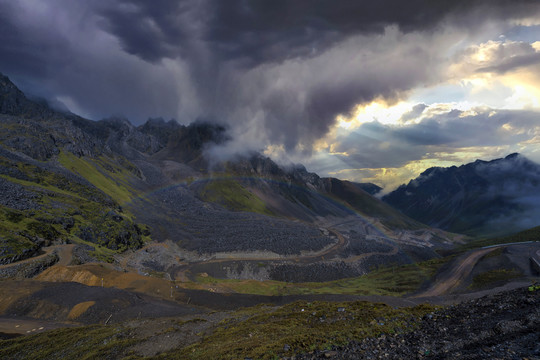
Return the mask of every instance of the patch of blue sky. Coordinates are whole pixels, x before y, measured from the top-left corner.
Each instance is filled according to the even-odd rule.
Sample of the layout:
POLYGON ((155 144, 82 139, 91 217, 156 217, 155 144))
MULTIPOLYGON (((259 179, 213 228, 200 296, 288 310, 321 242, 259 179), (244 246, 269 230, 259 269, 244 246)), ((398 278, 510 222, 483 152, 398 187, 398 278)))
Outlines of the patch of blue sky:
POLYGON ((469 99, 469 91, 467 87, 462 84, 452 84, 444 83, 446 84, 437 85, 432 87, 418 88, 413 91, 407 101, 411 103, 423 103, 427 105, 442 103, 456 103, 465 101, 469 99))
POLYGON ((526 26, 518 25, 520 26, 515 26, 510 29, 503 34, 507 40, 516 41, 522 41, 530 43, 533 43, 540 40, 540 25, 526 26))

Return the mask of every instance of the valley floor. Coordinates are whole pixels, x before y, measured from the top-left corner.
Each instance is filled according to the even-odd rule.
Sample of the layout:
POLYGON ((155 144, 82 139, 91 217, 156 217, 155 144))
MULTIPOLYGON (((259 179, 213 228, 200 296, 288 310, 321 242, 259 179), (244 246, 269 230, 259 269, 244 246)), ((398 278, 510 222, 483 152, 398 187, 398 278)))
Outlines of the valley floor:
MULTIPOLYGON (((114 264, 92 263, 72 265, 77 253, 73 245, 59 245, 46 249, 45 255, 33 259, 39 264, 48 256, 56 255, 56 262, 32 279, 0 279, 0 338, 17 338, 1 341, 0 357, 12 359, 27 358, 73 358, 87 346, 95 348, 97 358, 147 357, 170 358, 234 358, 249 356, 256 358, 285 358, 296 354, 296 359, 331 358, 481 358, 521 359, 540 355, 539 302, 540 291, 529 291, 525 288, 538 278, 529 265, 529 255, 538 252, 539 243, 523 244, 505 244, 471 250, 451 258, 404 266, 382 268, 362 277, 322 283, 293 283, 247 280, 219 279, 199 274, 189 281, 173 281, 160 274, 139 273, 138 268, 129 268, 129 258, 114 264), (64 350, 48 344, 44 337, 65 338, 64 350), (268 333, 277 334, 269 340, 268 333)), ((346 240, 337 235, 337 248, 346 240)), ((30 259, 20 263, 26 267, 34 264, 30 259)))

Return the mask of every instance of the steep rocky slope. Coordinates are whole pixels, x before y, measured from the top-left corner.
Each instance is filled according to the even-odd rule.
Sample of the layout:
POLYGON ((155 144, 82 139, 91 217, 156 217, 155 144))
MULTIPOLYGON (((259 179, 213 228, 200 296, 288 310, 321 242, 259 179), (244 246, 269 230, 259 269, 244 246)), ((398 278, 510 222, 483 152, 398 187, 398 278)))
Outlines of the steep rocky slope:
POLYGON ((110 251, 120 251, 141 246, 143 239, 143 228, 134 223, 130 215, 124 212, 119 203, 126 194, 121 180, 115 181, 110 173, 122 174, 116 178, 135 176, 133 167, 117 165, 123 162, 128 164, 127 160, 114 154, 102 141, 81 129, 75 124, 87 121, 72 115, 55 112, 44 105, 31 102, 3 75, 0 79, 1 110, 0 117, 0 190, 0 263, 8 263, 37 254, 41 247, 56 243, 63 243, 76 239, 81 242, 92 243, 104 250, 95 255, 106 258, 110 251), (95 185, 102 183, 102 189, 95 185))

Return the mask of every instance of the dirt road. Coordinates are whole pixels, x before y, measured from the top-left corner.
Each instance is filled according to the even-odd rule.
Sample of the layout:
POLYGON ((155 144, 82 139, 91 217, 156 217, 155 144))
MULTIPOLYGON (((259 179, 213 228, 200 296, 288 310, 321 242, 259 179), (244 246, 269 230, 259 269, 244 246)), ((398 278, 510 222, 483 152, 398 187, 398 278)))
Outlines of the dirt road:
POLYGON ((26 259, 14 262, 14 263, 4 265, 0 265, 0 269, 6 269, 13 266, 30 263, 36 261, 45 257, 55 252, 58 256, 58 262, 52 266, 58 265, 63 266, 67 266, 71 261, 73 254, 74 244, 66 244, 62 245, 57 245, 49 246, 42 248, 43 254, 26 259))
POLYGON ((479 259, 498 248, 499 247, 492 247, 472 251, 455 260, 454 265, 449 270, 444 273, 440 279, 427 290, 412 297, 432 297, 446 294, 454 288, 464 279, 469 275, 479 259))
POLYGON ((61 266, 66 266, 70 264, 72 260, 73 251, 76 245, 74 244, 68 244, 64 245, 60 245, 56 246, 58 257, 59 255, 59 261, 54 265, 61 266))
POLYGON ((254 261, 265 262, 289 260, 293 260, 298 263, 309 263, 329 259, 339 253, 341 249, 347 245, 347 240, 337 231, 333 229, 327 229, 328 231, 336 236, 338 240, 335 244, 325 249, 307 255, 295 256, 286 256, 266 257, 248 256, 244 257, 240 256, 236 257, 232 256, 227 258, 213 259, 203 261, 191 262, 186 264, 187 266, 171 274, 173 278, 183 281, 189 280, 186 274, 192 265, 196 265, 200 263, 208 264, 215 263, 219 263, 235 261, 254 261))
POLYGON ((30 263, 43 258, 51 254, 56 251, 59 258, 59 261, 54 265, 67 266, 71 262, 73 250, 75 246, 74 244, 65 244, 63 245, 55 245, 47 247, 43 247, 42 249, 44 253, 37 256, 32 257, 12 263, 3 265, 0 265, 0 269, 4 269, 13 266, 21 264, 30 263))
POLYGON ((44 253, 37 256, 32 257, 22 260, 7 264, 3 265, 0 265, 0 269, 4 269, 17 265, 21 264, 30 263, 43 258, 51 254, 56 248, 56 246, 52 246, 48 247, 45 247, 41 249, 45 252, 44 253))
MULTIPOLYGON (((338 241, 331 246, 320 251, 298 256, 283 256, 269 257, 245 256, 231 257, 184 263, 182 268, 178 269, 171 274, 173 279, 184 281, 188 281, 187 272, 191 271, 192 266, 202 263, 206 264, 231 262, 232 261, 249 261, 268 262, 289 260, 298 263, 308 264, 317 262, 330 260, 340 255, 344 248, 348 246, 348 240, 337 230, 333 228, 327 228, 328 231, 336 237, 338 241)), ((389 252, 370 252, 346 258, 341 258, 338 260, 348 263, 353 263, 371 256, 377 255, 390 256, 399 253, 399 248, 395 244, 389 252)))

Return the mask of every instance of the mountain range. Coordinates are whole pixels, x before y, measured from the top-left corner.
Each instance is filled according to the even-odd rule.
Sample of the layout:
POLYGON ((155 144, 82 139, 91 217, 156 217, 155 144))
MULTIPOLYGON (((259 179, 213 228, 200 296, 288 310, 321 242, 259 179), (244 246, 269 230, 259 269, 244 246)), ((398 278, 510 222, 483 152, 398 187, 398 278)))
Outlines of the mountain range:
MULTIPOLYGON (((0 262, 8 263, 38 254, 44 246, 59 243, 73 243, 87 246, 86 254, 79 261, 100 260, 113 261, 115 254, 140 248, 153 242, 173 244, 178 258, 198 262, 210 256, 227 256, 232 259, 267 258, 266 266, 258 266, 255 272, 235 263, 228 276, 240 276, 288 279, 292 257, 308 253, 309 271, 295 273, 295 280, 310 279, 315 272, 328 279, 364 273, 370 268, 386 262, 403 263, 435 257, 434 246, 451 246, 453 236, 431 228, 407 216, 371 195, 380 190, 377 186, 321 177, 300 165, 281 166, 259 153, 239 155, 226 161, 216 161, 209 157, 207 149, 231 141, 225 126, 199 121, 186 126, 172 120, 152 119, 137 127, 122 117, 92 121, 70 113, 53 110, 46 103, 29 100, 6 76, 0 76, 0 189, 3 195, 0 201, 0 262), (353 263, 352 259, 367 252, 374 255, 353 263), (325 271, 317 270, 321 262, 325 271)), ((150 261, 134 261, 139 271, 164 271, 172 277, 180 270, 174 257, 164 255, 150 261)))
POLYGON ((537 226, 540 220, 540 166, 520 154, 514 153, 506 157, 489 161, 478 160, 458 167, 454 166, 447 168, 435 167, 427 169, 420 176, 383 197, 384 201, 411 217, 423 223, 450 231, 477 236, 500 236, 537 226))
POLYGON ((208 273, 215 277, 270 279, 292 281, 329 280, 362 274, 383 264, 402 264, 438 257, 438 249, 452 247, 462 237, 442 230, 473 235, 499 234, 536 225, 534 194, 538 194, 539 167, 518 154, 490 162, 479 161, 459 167, 427 169, 421 176, 380 199, 372 196, 381 190, 376 185, 320 177, 298 164, 280 165, 262 154, 254 152, 235 156, 226 161, 213 160, 208 150, 232 141, 224 125, 200 121, 187 125, 156 118, 136 127, 126 119, 115 117, 97 121, 88 120, 69 112, 53 110, 46 103, 29 100, 6 76, 0 79, 0 229, 0 262, 6 264, 39 254, 44 246, 63 243, 79 244, 79 261, 118 261, 115 255, 135 250, 128 264, 141 273, 162 272, 173 279, 195 273, 208 273), (151 244, 161 244, 154 256, 136 250, 151 244))

